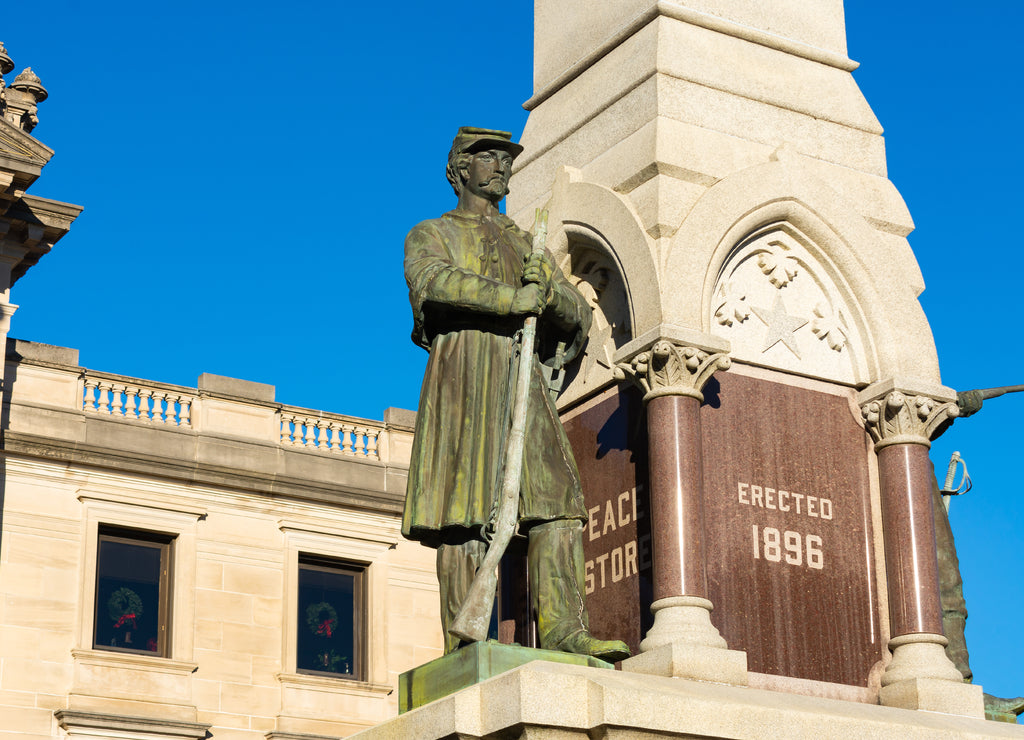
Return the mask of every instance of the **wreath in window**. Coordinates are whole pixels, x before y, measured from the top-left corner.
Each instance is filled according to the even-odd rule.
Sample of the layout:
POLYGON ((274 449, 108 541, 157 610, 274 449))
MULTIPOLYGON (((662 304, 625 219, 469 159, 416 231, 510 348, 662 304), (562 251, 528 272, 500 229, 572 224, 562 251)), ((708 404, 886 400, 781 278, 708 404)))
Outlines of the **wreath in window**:
POLYGON ((115 591, 107 601, 108 614, 114 623, 113 628, 119 628, 129 624, 132 629, 137 627, 137 618, 143 614, 143 604, 141 599, 131 588, 123 587, 115 591))
POLYGON ((338 624, 337 613, 333 606, 327 602, 320 602, 308 606, 306 611, 307 625, 314 635, 331 638, 338 624))

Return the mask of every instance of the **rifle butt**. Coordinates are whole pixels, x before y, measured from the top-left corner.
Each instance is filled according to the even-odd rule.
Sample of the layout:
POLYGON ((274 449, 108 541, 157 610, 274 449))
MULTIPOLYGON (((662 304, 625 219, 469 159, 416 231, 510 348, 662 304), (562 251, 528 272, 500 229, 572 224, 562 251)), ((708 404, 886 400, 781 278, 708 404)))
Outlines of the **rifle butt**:
POLYGON ((490 623, 497 583, 496 571, 492 568, 489 572, 478 571, 460 611, 448 630, 450 634, 466 642, 478 642, 486 640, 490 623))

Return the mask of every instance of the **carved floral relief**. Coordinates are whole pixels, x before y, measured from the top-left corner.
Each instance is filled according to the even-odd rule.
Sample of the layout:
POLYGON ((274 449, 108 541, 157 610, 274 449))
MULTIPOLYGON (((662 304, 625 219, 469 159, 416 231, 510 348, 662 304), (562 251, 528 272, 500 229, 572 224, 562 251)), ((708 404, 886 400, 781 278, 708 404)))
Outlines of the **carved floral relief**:
POLYGON ((755 364, 842 382, 867 382, 866 346, 857 308, 843 296, 851 294, 842 288, 838 270, 811 240, 787 222, 766 225, 739 243, 722 268, 712 294, 709 322, 712 331, 729 340, 732 346, 731 357, 755 364))

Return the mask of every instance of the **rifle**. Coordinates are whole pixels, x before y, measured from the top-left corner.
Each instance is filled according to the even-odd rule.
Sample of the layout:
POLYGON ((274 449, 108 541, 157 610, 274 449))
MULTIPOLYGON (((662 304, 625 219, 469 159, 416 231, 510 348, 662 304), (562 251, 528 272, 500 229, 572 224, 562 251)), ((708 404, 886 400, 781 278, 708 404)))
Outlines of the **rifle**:
MULTIPOLYGON (((529 315, 525 320, 522 332, 510 433, 508 440, 504 474, 493 534, 486 552, 458 614, 448 629, 450 634, 464 641, 482 641, 486 639, 497 586, 497 569, 517 526, 528 401, 537 321, 537 315, 529 315)), ((537 208, 532 254, 543 254, 545 249, 548 212, 537 208)))
POLYGON ((999 397, 1007 393, 1024 392, 1024 385, 1008 386, 957 392, 957 402, 961 418, 969 417, 980 410, 984 400, 999 397))
MULTIPOLYGON (((950 460, 944 485, 940 490, 943 504, 948 514, 951 497, 964 494, 971 490, 972 482, 967 470, 966 464, 961 457, 959 451, 955 451, 950 460), (962 467, 962 477, 959 485, 954 489, 957 467, 962 467)), ((1001 396, 1008 393, 1024 392, 1024 385, 1015 385, 957 392, 957 402, 960 418, 966 418, 978 412, 981 408, 984 401, 1001 396)))
POLYGON ((1024 385, 1016 385, 1012 386, 998 387, 978 390, 981 394, 983 399, 989 399, 1001 396, 1007 393, 1024 392, 1024 385))

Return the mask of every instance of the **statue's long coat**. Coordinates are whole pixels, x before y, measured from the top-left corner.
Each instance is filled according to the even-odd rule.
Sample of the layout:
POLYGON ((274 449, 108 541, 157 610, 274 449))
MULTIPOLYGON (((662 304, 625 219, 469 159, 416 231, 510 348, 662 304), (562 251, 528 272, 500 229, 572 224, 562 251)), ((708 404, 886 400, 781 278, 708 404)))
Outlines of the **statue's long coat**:
MULTIPOLYGON (((489 219, 457 210, 415 226, 405 242, 405 271, 414 317, 413 341, 430 351, 420 398, 403 521, 403 534, 436 546, 441 529, 478 527, 488 524, 500 485, 510 414, 513 337, 525 318, 509 314, 515 288, 521 286, 525 260, 532 247, 532 238, 502 214, 489 219)), ((576 465, 535 356, 530 388, 519 520, 587 519, 576 465)), ((544 345, 561 338, 568 341, 567 361, 577 353, 589 330, 591 311, 581 294, 555 269, 553 300, 538 321, 538 335, 544 345)))

